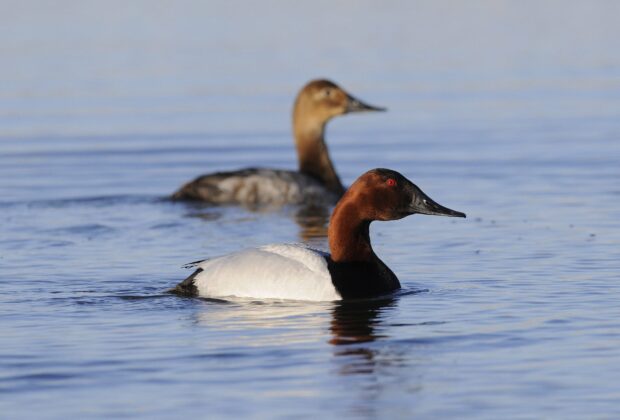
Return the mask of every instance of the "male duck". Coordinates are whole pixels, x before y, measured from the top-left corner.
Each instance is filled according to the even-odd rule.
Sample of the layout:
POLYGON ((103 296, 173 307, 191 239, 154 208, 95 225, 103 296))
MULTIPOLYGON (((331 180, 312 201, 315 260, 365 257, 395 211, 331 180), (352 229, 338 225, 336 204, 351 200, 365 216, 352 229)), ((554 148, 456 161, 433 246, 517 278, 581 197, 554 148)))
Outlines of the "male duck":
POLYGON ((287 299, 319 301, 374 297, 392 292, 400 288, 399 278, 376 255, 371 246, 368 227, 373 220, 397 220, 416 213, 423 214, 457 217, 466 217, 464 213, 445 208, 432 200, 414 184, 399 173, 388 169, 373 169, 360 176, 346 192, 333 211, 328 232, 330 254, 299 245, 286 244, 270 245, 238 252, 193 264, 197 267, 193 274, 175 287, 174 292, 184 295, 206 297, 237 297, 287 299))
POLYGON ((273 169, 253 168, 203 175, 184 185, 171 198, 181 200, 198 200, 216 204, 241 204, 250 206, 296 204, 334 204, 344 192, 344 188, 334 168, 325 141, 325 125, 333 117, 349 113, 367 111, 382 111, 386 109, 366 104, 355 98, 331 81, 325 80, 315 80, 308 83, 298 94, 293 108, 293 129, 299 164, 299 171, 273 169))

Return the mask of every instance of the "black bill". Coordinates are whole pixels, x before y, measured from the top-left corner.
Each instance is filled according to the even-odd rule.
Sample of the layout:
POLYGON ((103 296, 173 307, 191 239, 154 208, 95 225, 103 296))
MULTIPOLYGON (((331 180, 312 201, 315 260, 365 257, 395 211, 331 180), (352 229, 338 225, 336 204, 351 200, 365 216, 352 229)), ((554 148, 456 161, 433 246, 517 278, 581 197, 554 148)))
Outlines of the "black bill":
POLYGON ((413 198, 409 206, 409 210, 412 214, 416 213, 421 214, 454 217, 460 217, 465 218, 467 214, 444 207, 434 201, 418 188, 414 186, 415 191, 413 195, 413 198))
POLYGON ((365 103, 350 95, 348 95, 348 99, 346 113, 353 112, 376 111, 386 111, 388 108, 373 106, 365 103))

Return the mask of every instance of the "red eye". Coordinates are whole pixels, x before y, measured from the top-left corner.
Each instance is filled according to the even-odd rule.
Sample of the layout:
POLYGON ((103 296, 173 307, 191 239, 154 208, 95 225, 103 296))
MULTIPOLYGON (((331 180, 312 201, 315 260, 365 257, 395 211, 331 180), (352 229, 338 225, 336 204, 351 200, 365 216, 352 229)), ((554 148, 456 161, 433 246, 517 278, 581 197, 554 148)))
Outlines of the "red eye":
POLYGON ((396 181, 394 179, 390 178, 386 181, 386 182, 388 186, 389 186, 391 187, 396 186, 396 181))

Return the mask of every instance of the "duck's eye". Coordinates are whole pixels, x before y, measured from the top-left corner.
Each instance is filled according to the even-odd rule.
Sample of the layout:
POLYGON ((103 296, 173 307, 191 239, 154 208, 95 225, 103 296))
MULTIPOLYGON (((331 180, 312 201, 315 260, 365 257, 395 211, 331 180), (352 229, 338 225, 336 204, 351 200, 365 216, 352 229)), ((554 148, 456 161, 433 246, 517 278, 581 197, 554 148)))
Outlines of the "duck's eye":
POLYGON ((331 94, 331 90, 329 89, 325 89, 324 93, 326 97, 329 97, 331 94))
POLYGON ((393 178, 388 178, 386 182, 388 186, 392 187, 396 186, 397 183, 396 180, 392 179, 393 178))

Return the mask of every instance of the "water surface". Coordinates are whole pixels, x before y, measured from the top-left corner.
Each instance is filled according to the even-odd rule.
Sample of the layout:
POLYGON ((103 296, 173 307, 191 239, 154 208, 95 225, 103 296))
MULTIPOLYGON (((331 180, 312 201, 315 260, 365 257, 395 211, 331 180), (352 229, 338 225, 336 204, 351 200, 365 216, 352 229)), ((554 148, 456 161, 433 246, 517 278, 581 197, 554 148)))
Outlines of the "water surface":
POLYGON ((620 74, 618 5, 610 2, 548 3, 435 2, 266 4, 260 11, 242 10, 225 2, 191 3, 139 2, 87 6, 70 2, 7 5, 0 18, 0 79, 0 379, 0 410, 3 418, 177 418, 181 417, 422 418, 613 418, 620 415, 620 305, 620 74), (180 184, 203 172, 254 165, 295 168, 295 156, 289 132, 291 102, 298 88, 310 78, 327 75, 364 100, 389 107, 389 113, 346 116, 330 123, 327 139, 339 173, 347 184, 371 167, 389 167, 404 173, 440 204, 468 213, 466 220, 421 216, 371 226, 374 249, 402 280, 403 292, 386 299, 345 303, 188 299, 166 294, 166 290, 189 274, 183 263, 265 243, 302 241, 326 250, 325 215, 306 215, 294 207, 264 211, 174 203, 164 200, 180 184))

